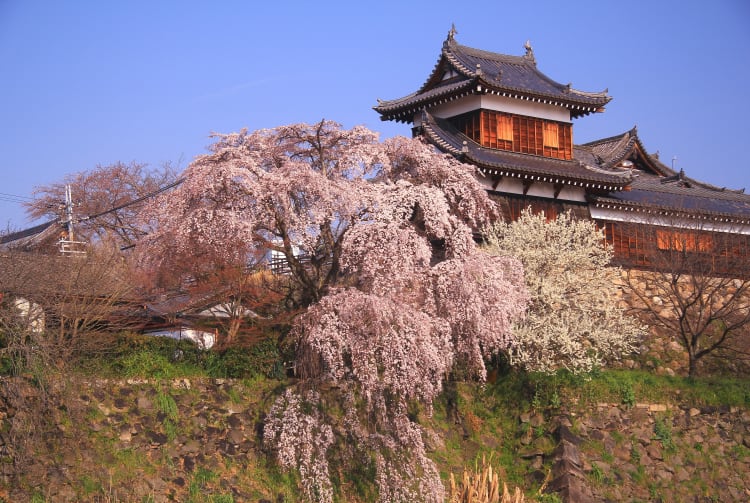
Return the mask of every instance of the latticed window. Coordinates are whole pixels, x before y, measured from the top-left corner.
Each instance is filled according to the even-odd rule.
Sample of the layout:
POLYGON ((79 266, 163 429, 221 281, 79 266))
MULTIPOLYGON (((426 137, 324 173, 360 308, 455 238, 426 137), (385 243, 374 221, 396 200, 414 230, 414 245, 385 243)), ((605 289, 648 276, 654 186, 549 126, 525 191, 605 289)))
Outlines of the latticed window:
POLYGON ((616 263, 626 265, 648 265, 650 262, 648 258, 649 252, 649 240, 641 226, 633 224, 610 222, 604 222, 604 228, 606 241, 613 247, 616 263))
POLYGON ((507 115, 497 115, 497 136, 498 140, 504 140, 512 142, 513 140, 513 121, 511 116, 507 115))
POLYGON ((669 250, 687 252, 693 252, 708 253, 713 250, 713 241, 710 235, 686 231, 666 230, 661 229, 656 231, 657 248, 661 250, 669 250))
POLYGON ((544 135, 543 133, 545 147, 559 148, 559 131, 557 123, 549 122, 545 122, 544 125, 544 135))
POLYGON ((542 119, 487 110, 479 110, 454 117, 450 120, 457 129, 473 140, 485 147, 497 149, 568 160, 572 159, 572 128, 571 124, 550 121, 542 119))
POLYGON ((543 213, 548 222, 556 219, 559 214, 562 210, 562 206, 558 203, 552 201, 540 199, 523 197, 507 197, 508 203, 510 221, 515 221, 520 219, 522 212, 528 208, 532 211, 530 212, 535 215, 543 213))

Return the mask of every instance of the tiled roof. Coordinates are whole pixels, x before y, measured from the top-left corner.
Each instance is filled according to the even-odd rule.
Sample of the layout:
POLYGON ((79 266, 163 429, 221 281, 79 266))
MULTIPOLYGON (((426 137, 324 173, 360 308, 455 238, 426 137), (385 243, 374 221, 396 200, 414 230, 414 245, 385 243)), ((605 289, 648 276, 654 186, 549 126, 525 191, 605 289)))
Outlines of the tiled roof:
POLYGON ((54 219, 33 227, 19 231, 14 232, 0 237, 0 246, 14 247, 18 248, 22 247, 33 246, 52 236, 56 238, 60 229, 59 224, 59 219, 54 219))
POLYGON ((606 195, 592 195, 589 199, 600 207, 617 208, 634 211, 702 217, 746 224, 750 223, 750 195, 745 194, 744 190, 733 190, 714 186, 688 177, 683 171, 677 172, 660 162, 656 156, 647 154, 635 127, 625 133, 587 143, 576 147, 576 158, 587 158, 589 162, 597 162, 601 167, 614 169, 618 166, 623 169, 624 161, 631 161, 635 176, 627 191, 612 192, 606 195))
POLYGON ((422 127, 424 135, 441 150, 451 153, 464 161, 477 165, 480 170, 489 174, 504 176, 516 176, 527 179, 600 188, 606 190, 618 190, 628 184, 631 180, 629 172, 621 170, 617 171, 602 169, 594 165, 587 165, 577 159, 571 160, 556 159, 483 147, 460 132, 447 121, 423 112, 422 119, 422 127))
POLYGON ((388 101, 383 101, 379 100, 378 106, 373 108, 381 114, 382 120, 395 120, 403 122, 412 122, 414 113, 422 109, 426 106, 434 103, 442 99, 456 99, 473 93, 475 83, 475 79, 470 80, 463 80, 444 83, 429 90, 421 93, 413 93, 402 98, 388 101))
POLYGON ((527 43, 525 56, 507 55, 476 49, 458 44, 451 33, 443 45, 440 57, 431 74, 418 91, 402 98, 388 101, 379 101, 374 108, 384 120, 412 121, 410 116, 425 107, 443 100, 457 99, 469 92, 481 94, 486 93, 551 104, 568 108, 573 117, 584 115, 601 110, 603 106, 611 100, 606 91, 591 93, 573 89, 570 84, 561 84, 548 77, 537 69, 533 52, 527 43), (442 80, 447 71, 452 71, 456 75, 446 80, 442 80))
POLYGON ((603 196, 591 196, 591 201, 601 207, 626 208, 633 210, 649 212, 682 214, 695 216, 700 215, 726 221, 746 224, 750 224, 750 196, 741 191, 715 187, 689 178, 680 173, 670 177, 664 177, 647 173, 643 173, 634 179, 629 191, 613 192, 603 196))
POLYGON ((606 168, 613 168, 628 158, 637 157, 646 169, 662 176, 672 176, 677 173, 659 161, 658 157, 648 154, 637 134, 637 126, 625 133, 593 141, 577 146, 582 155, 586 155, 586 152, 590 153, 599 165, 606 168))

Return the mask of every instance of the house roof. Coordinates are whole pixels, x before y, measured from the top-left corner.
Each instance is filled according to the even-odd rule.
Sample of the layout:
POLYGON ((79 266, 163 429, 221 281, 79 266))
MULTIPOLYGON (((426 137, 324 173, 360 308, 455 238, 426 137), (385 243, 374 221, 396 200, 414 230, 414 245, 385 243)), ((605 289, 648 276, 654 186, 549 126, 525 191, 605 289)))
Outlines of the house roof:
POLYGON ((59 219, 54 219, 30 228, 0 236, 0 248, 30 249, 50 240, 56 240, 61 229, 59 219))
POLYGON ((378 105, 374 107, 383 120, 394 120, 402 122, 412 122, 415 113, 429 106, 463 97, 469 94, 493 94, 554 105, 566 108, 576 117, 600 111, 611 99, 606 90, 601 92, 586 92, 574 89, 568 84, 558 83, 538 70, 532 48, 527 41, 525 46, 526 52, 523 56, 506 55, 472 48, 456 43, 453 28, 442 46, 441 54, 432 72, 423 85, 415 92, 404 97, 386 101, 378 100, 378 105))
POLYGON ((626 191, 611 192, 607 194, 591 194, 589 200, 599 207, 659 214, 664 215, 694 217, 746 225, 750 223, 750 195, 744 193, 744 189, 736 190, 719 187, 691 178, 682 171, 677 172, 659 161, 657 155, 648 154, 635 128, 624 133, 588 143, 576 147, 576 158, 585 158, 604 168, 613 170, 632 171, 633 180, 626 191))
POLYGON ((465 162, 474 164, 484 173, 494 176, 508 176, 552 183, 558 183, 616 191, 620 190, 630 183, 632 177, 629 171, 603 168, 594 163, 588 164, 578 159, 564 160, 483 147, 456 129, 449 121, 437 118, 426 112, 422 112, 422 131, 425 137, 443 151, 448 152, 465 162))
POLYGON ((625 161, 635 162, 639 164, 638 168, 662 176, 674 176, 676 172, 664 164, 660 162, 657 155, 648 154, 637 133, 637 127, 635 126, 630 130, 621 134, 597 140, 576 146, 578 156, 582 158, 588 154, 592 156, 594 162, 603 168, 614 169, 621 165, 625 161))
POLYGON ((683 216, 746 225, 750 225, 750 195, 739 191, 716 187, 691 179, 681 172, 673 176, 664 177, 649 173, 641 173, 633 181, 628 191, 612 192, 605 195, 590 195, 590 201, 599 207, 673 216, 683 216))

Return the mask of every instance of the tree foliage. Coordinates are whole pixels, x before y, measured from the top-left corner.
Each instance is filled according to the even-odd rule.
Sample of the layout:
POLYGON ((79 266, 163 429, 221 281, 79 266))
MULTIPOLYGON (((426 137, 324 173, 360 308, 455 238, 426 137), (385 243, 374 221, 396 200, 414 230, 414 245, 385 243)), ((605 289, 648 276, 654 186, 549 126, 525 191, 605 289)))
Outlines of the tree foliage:
POLYGON ((164 250, 208 249, 230 255, 239 241, 254 250, 272 250, 282 254, 288 262, 297 305, 310 306, 295 322, 290 335, 297 344, 297 368, 303 380, 299 391, 289 390, 274 407, 265 428, 264 441, 284 466, 300 469, 304 493, 312 500, 332 501, 328 462, 337 457, 327 431, 338 438, 356 436, 355 451, 373 454, 380 501, 444 501, 444 489, 434 465, 425 454, 421 427, 408 417, 409 403, 421 402, 429 412, 447 374, 459 365, 468 375, 485 378, 484 358, 509 347, 511 322, 523 313, 527 300, 520 263, 512 258, 490 256, 476 248, 472 236, 495 217, 494 206, 474 177, 474 168, 439 153, 421 141, 397 138, 378 143, 376 134, 360 126, 349 130, 325 121, 314 125, 300 124, 266 130, 218 136, 210 154, 199 158, 186 170, 184 183, 169 195, 169 204, 154 203, 149 216, 159 229, 143 241, 146 266, 157 267, 164 250), (345 413, 344 424, 314 404, 324 398, 304 390, 312 386, 332 390, 326 400, 336 400, 345 413), (315 446, 304 447, 320 436, 315 446))
POLYGON ((193 252, 197 249, 227 259, 239 249, 235 244, 242 243, 250 250, 275 251, 285 257, 297 289, 295 302, 304 305, 320 299, 338 273, 341 240, 352 223, 363 218, 372 203, 371 179, 378 176, 380 168, 376 135, 362 127, 345 131, 329 121, 314 125, 298 124, 274 129, 218 135, 208 154, 197 158, 184 172, 185 181, 171 193, 153 201, 145 215, 149 221, 157 223, 157 230, 140 242, 141 256, 147 267, 158 268, 169 253, 193 252))
POLYGON ((604 245, 604 236, 591 221, 575 220, 569 212, 548 221, 543 213, 534 215, 528 208, 516 222, 496 224, 489 233, 489 246, 493 252, 515 256, 523 263, 526 283, 531 297, 531 302, 526 318, 515 325, 514 340, 509 352, 511 363, 527 370, 549 372, 559 368, 566 368, 573 371, 586 371, 607 361, 632 352, 643 331, 635 319, 626 314, 618 299, 619 269, 609 265, 613 251, 604 245))
POLYGON ((75 229, 79 239, 86 241, 112 241, 120 246, 130 246, 148 230, 142 227, 137 216, 141 206, 131 203, 176 181, 175 172, 168 164, 158 169, 149 169, 146 165, 133 162, 129 164, 119 162, 66 176, 62 181, 34 188, 35 200, 25 205, 29 218, 65 218, 64 209, 66 185, 70 185, 74 200, 74 213, 77 218, 75 229))
POLYGON ((102 246, 93 248, 84 256, 53 256, 14 252, 0 255, 0 332, 5 340, 0 348, 0 355, 9 355, 18 369, 28 364, 62 368, 80 354, 106 350, 106 340, 101 334, 127 329, 137 322, 134 312, 138 299, 129 278, 129 269, 117 251, 102 246))
MULTIPOLYGON (((626 276, 627 291, 634 300, 632 309, 650 324, 665 332, 683 347, 688 357, 688 375, 696 375, 698 362, 710 355, 724 359, 733 358, 748 359, 747 337, 750 332, 750 280, 745 254, 741 250, 742 242, 732 235, 714 236, 714 239, 724 239, 727 253, 720 257, 702 252, 698 236, 693 230, 676 231, 672 239, 664 249, 655 250, 651 257, 654 269, 648 272, 629 270, 626 276)), ((651 241, 657 243, 655 229, 651 241)))
POLYGON ((329 120, 314 125, 298 124, 264 130, 218 135, 210 153, 196 159, 184 173, 185 182, 169 194, 153 201, 144 216, 158 228, 139 243, 144 264, 156 269, 169 254, 202 250, 225 256, 237 249, 232 243, 240 242, 255 249, 280 253, 288 264, 291 278, 296 288, 295 304, 305 306, 319 300, 340 277, 342 246, 345 236, 355 224, 372 221, 376 218, 404 218, 419 217, 425 224, 425 232, 435 239, 447 240, 454 246, 462 242, 448 235, 457 229, 455 222, 437 220, 440 216, 430 212, 433 199, 459 211, 472 227, 478 228, 492 216, 492 206, 486 197, 475 197, 482 187, 464 182, 472 177, 471 170, 454 168, 459 163, 447 157, 436 156, 426 144, 415 150, 407 139, 393 139, 380 144, 376 134, 363 127, 344 129, 329 120), (430 188, 415 186, 410 180, 423 178, 429 174, 435 181, 430 188), (444 199, 435 199, 436 191, 449 195, 444 199), (431 159, 429 169, 424 162, 431 159))

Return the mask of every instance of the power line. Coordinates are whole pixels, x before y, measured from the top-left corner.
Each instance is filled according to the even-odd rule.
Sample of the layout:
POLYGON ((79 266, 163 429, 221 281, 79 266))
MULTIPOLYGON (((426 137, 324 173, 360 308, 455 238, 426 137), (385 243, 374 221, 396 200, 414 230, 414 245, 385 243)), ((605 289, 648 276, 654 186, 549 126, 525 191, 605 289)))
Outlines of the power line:
POLYGON ((139 203, 177 186, 185 180, 183 177, 174 182, 145 195, 131 201, 93 215, 89 215, 78 219, 79 221, 97 218, 106 214, 114 212, 139 203))
MULTIPOLYGON (((101 212, 75 219, 75 221, 81 221, 94 219, 119 210, 142 202, 157 195, 177 186, 183 182, 186 178, 180 178, 178 180, 138 198, 101 212)), ((53 224, 61 222, 59 217, 32 228, 22 230, 2 237, 0 244, 6 243, 22 237, 26 237, 37 233, 53 224)), ((34 199, 23 196, 15 196, 11 194, 0 193, 0 200, 3 200, 3 196, 14 197, 20 198, 14 202, 25 202, 19 199, 23 198, 30 200, 34 199)))
POLYGON ((0 201, 3 201, 17 203, 23 203, 30 202, 34 200, 34 198, 26 196, 23 196, 12 194, 0 192, 0 201))

